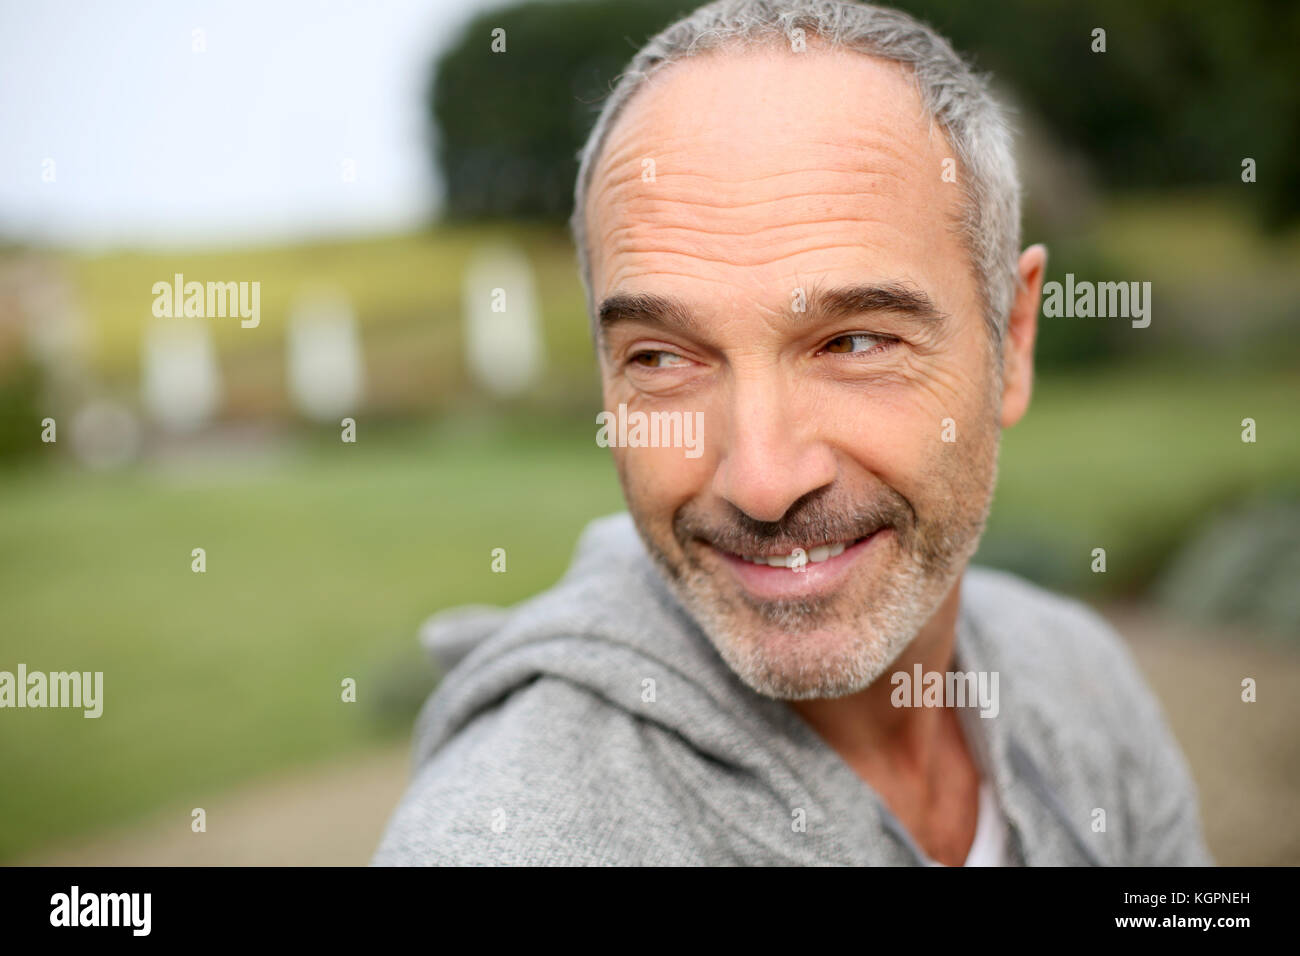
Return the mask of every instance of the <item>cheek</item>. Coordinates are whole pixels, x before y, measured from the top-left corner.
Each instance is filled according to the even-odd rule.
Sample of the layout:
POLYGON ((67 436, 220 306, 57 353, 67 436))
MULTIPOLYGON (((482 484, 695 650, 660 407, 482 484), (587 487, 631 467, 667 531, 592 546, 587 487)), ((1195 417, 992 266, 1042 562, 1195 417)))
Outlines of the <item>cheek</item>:
POLYGON ((936 477, 936 456, 941 455, 940 434, 942 414, 925 393, 910 389, 892 389, 888 395, 863 396, 848 408, 838 428, 838 442, 857 463, 904 496, 910 498, 920 492, 936 477))
POLYGON ((687 459, 684 448, 616 447, 610 449, 629 507, 648 523, 668 524, 682 505, 698 496, 707 488, 710 475, 702 457, 698 459, 687 459))
POLYGON ((833 441, 855 461, 905 497, 919 501, 968 492, 983 481, 990 448, 991 409, 985 371, 978 366, 955 368, 951 365, 923 369, 919 362, 861 392, 829 396, 819 403, 825 421, 833 423, 833 441))
POLYGON ((711 436, 717 434, 707 396, 696 395, 688 399, 649 401, 620 376, 612 375, 602 366, 603 409, 615 417, 609 431, 610 449, 617 473, 630 509, 647 522, 670 522, 679 507, 707 490, 712 476, 711 436), (637 416, 676 414, 681 417, 682 426, 666 426, 642 419, 649 426, 641 433, 644 444, 639 447, 620 446, 617 423, 621 405, 627 424, 626 441, 636 441, 632 420, 637 416))

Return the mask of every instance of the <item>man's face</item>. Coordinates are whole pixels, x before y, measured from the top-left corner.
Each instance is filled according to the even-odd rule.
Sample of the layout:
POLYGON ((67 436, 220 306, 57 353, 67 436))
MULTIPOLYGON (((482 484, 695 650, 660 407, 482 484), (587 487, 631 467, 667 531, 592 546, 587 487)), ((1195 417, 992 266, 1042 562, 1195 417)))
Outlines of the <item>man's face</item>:
POLYGON ((709 54, 674 65, 635 96, 611 132, 593 176, 588 215, 595 302, 613 300, 598 334, 605 407, 607 411, 702 413, 702 455, 689 458, 682 448, 615 447, 615 460, 629 509, 647 546, 675 592, 732 669, 757 692, 784 699, 842 696, 872 683, 909 643, 956 583, 982 532, 994 483, 999 432, 999 385, 970 256, 954 229, 961 199, 946 137, 927 120, 909 75, 898 65, 852 53, 774 49, 709 54))

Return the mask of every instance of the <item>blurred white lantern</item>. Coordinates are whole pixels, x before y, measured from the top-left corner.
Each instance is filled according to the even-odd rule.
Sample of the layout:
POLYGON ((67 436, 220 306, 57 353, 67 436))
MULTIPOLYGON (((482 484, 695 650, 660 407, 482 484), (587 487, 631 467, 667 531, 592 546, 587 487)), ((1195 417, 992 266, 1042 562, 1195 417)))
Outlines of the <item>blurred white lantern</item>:
POLYGON ((172 431, 194 431, 209 421, 218 407, 220 396, 220 380, 210 332, 205 319, 167 318, 153 321, 145 329, 142 369, 143 402, 153 419, 172 431))
POLYGON ((310 418, 321 422, 336 421, 343 415, 356 412, 363 396, 364 372, 358 325, 351 305, 341 292, 313 292, 301 298, 291 312, 287 338, 288 380, 293 402, 300 412, 310 418))
POLYGON ((475 382, 501 398, 525 392, 539 379, 544 367, 544 354, 532 270, 523 252, 512 246, 492 246, 476 253, 467 267, 463 284, 466 352, 467 365, 475 382))

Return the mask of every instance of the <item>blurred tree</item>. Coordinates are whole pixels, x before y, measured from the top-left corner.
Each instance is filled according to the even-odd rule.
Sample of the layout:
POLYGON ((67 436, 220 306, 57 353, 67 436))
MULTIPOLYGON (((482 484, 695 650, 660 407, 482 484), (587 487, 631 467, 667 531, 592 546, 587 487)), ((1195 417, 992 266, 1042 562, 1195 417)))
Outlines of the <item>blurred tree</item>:
POLYGON ((1087 0, 1001 0, 973 5, 959 0, 897 0, 895 5, 927 21, 1019 97, 1062 143, 1090 157, 1102 185, 1118 190, 1206 185, 1248 190, 1246 199, 1269 227, 1285 226, 1300 218, 1300 77, 1291 50, 1300 34, 1300 5, 1286 0, 1254 0, 1226 5, 1213 0, 1087 0), (1248 185, 1241 183, 1242 160, 1248 156, 1258 161, 1258 182, 1248 185), (1106 52, 1092 52, 1092 30, 1106 30, 1106 52))
POLYGON ((689 0, 568 0, 554 3, 527 3, 478 15, 469 23, 460 39, 437 61, 427 98, 437 130, 436 158, 446 187, 446 215, 452 219, 508 218, 561 219, 568 216, 577 169, 576 155, 612 82, 644 40, 694 6, 689 0))

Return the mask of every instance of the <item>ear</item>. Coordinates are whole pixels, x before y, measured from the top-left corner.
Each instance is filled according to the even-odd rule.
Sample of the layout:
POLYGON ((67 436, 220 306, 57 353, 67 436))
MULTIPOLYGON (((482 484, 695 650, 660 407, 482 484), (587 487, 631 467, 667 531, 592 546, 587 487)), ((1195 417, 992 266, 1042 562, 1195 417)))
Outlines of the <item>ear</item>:
POLYGON ((1029 404, 1033 380, 1033 353, 1037 330, 1037 319, 1047 257, 1045 245, 1037 244, 1028 248, 1021 254, 1018 265, 1018 287, 1009 315, 1003 343, 1003 380, 1001 422, 1003 428, 1012 426, 1023 416, 1029 404))

